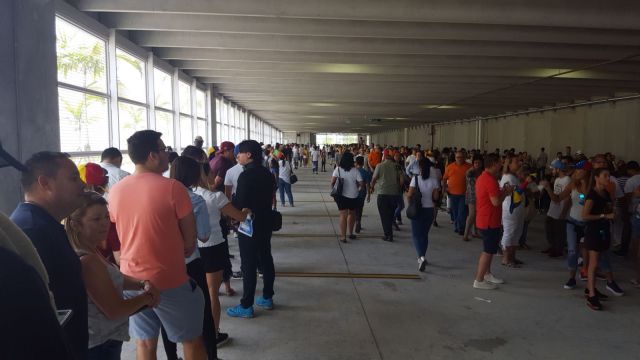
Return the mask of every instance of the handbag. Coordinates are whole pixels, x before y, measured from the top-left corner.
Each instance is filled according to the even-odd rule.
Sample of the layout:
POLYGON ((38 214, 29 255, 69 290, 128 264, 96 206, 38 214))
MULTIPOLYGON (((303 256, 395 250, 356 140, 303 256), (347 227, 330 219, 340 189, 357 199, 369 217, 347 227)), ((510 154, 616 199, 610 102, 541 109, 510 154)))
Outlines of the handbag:
POLYGON ((290 168, 291 172, 290 179, 290 184, 292 185, 296 183, 297 181, 298 183, 298 176, 293 173, 293 169, 290 168))
POLYGON ((281 213, 276 210, 272 210, 271 214, 272 220, 272 231, 279 231, 282 227, 282 217, 281 213))
POLYGON ((416 184, 415 189, 417 190, 413 194, 410 202, 406 210, 406 216, 410 219, 416 219, 419 210, 422 206, 422 194, 418 182, 417 176, 414 176, 416 184))
POLYGON ((330 194, 330 196, 335 198, 341 196, 342 196, 344 181, 340 176, 340 168, 338 168, 338 176, 330 194))

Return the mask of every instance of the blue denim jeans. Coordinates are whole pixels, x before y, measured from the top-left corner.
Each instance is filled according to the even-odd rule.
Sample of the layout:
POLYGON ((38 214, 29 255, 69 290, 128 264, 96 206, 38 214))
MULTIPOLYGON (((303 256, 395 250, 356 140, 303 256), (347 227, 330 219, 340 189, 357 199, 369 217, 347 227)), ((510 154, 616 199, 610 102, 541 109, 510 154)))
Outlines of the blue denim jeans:
POLYGON ((467 213, 467 207, 465 203, 465 195, 455 195, 449 194, 451 201, 451 212, 453 217, 454 225, 454 230, 459 233, 465 232, 464 231, 466 223, 467 213))
POLYGON ((280 195, 281 204, 284 205, 285 203, 285 192, 286 192, 290 205, 294 205, 292 192, 291 188, 291 184, 284 181, 283 179, 279 178, 278 181, 279 181, 279 185, 278 187, 280 195))
POLYGON ((402 222, 402 218, 401 213, 402 215, 402 210, 405 208, 404 197, 401 193, 397 199, 397 204, 398 204, 394 212, 394 219, 399 222, 402 222))
POLYGON ((411 220, 411 225, 412 237, 413 243, 417 253, 417 257, 425 256, 428 246, 428 234, 431 226, 433 222, 434 212, 434 208, 419 208, 416 218, 411 220))
POLYGON ((121 360, 121 353, 123 342, 114 340, 108 340, 106 342, 89 349, 87 359, 90 360, 121 360))
MULTIPOLYGON (((566 222, 567 242, 568 255, 567 256, 567 263, 569 270, 577 270, 578 266, 578 258, 580 255, 578 249, 578 245, 581 238, 584 237, 584 230, 586 223, 582 221, 579 221, 573 218, 569 217, 566 222)), ((604 251, 599 254, 598 259, 598 267, 599 271, 607 272, 611 270, 611 266, 609 254, 609 251, 604 251)))

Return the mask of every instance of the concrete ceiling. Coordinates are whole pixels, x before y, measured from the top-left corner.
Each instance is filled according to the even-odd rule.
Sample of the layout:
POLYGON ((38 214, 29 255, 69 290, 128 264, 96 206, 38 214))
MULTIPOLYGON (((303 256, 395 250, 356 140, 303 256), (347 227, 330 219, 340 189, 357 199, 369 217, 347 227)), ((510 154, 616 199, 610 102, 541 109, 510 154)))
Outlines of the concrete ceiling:
POLYGON ((271 0, 76 0, 71 2, 82 11, 97 13, 98 19, 108 27, 125 31, 131 40, 205 83, 213 83, 221 94, 285 131, 342 131, 375 132, 394 127, 466 119, 625 93, 640 92, 640 1, 558 0, 325 0, 319 1, 271 0))

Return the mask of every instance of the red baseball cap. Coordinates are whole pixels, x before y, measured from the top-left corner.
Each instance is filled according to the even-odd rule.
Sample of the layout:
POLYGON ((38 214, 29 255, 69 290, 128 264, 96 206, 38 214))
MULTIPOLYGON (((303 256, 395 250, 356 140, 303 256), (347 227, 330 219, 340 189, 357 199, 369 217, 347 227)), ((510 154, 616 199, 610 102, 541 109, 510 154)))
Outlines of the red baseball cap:
POLYGON ((108 182, 108 178, 106 174, 106 170, 99 165, 94 163, 86 163, 78 166, 79 173, 81 178, 87 185, 100 186, 105 186, 108 182))
POLYGON ((227 141, 225 141, 221 143, 219 147, 219 152, 222 152, 228 150, 234 150, 235 146, 233 142, 227 141))

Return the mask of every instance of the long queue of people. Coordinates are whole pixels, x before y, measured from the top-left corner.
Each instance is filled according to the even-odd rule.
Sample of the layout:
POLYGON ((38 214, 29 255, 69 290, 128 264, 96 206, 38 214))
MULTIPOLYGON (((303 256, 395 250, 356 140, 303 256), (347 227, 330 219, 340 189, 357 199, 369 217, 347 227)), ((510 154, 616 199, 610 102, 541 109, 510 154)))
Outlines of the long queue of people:
POLYGON ((481 237, 483 245, 473 286, 477 289, 495 289, 506 281, 495 276, 491 270, 492 257, 497 254, 502 257, 501 264, 507 268, 519 268, 525 264, 516 256, 519 249, 529 249, 527 241, 529 223, 539 214, 545 214, 545 234, 549 247, 542 252, 555 259, 566 254, 569 277, 563 287, 568 290, 577 288, 577 275, 587 283, 584 293, 589 307, 599 311, 608 296, 597 290, 596 279, 606 280, 605 289, 615 296, 621 296, 625 293, 615 280, 610 253, 620 256, 632 255, 636 263, 636 278, 630 281, 633 286, 639 287, 640 270, 640 167, 636 161, 617 161, 613 154, 597 154, 589 158, 579 150, 573 154, 569 146, 551 161, 543 147, 535 159, 526 152, 517 152, 513 149, 492 152, 449 148, 441 150, 422 150, 419 144, 412 148, 359 144, 336 146, 335 151, 340 157, 331 180, 332 194, 340 211, 340 240, 347 243, 347 232, 352 240, 361 229, 359 219, 365 199, 370 202, 371 194, 377 193, 377 205, 385 241, 393 242, 393 231, 400 229, 405 201, 418 203, 411 219, 412 237, 418 260, 418 271, 424 271, 428 263, 426 257, 431 226, 437 226, 437 210, 443 206, 449 214, 454 233, 464 241, 481 237))
MULTIPOLYGON (((237 232, 242 272, 235 275, 243 281, 243 293, 239 304, 226 310, 227 316, 249 318, 254 316, 254 304, 265 310, 273 309, 275 270, 271 253, 271 238, 274 213, 272 207, 278 178, 264 166, 267 151, 256 141, 246 140, 236 146, 230 142, 224 142, 208 155, 201 147, 203 142, 198 138, 179 155, 169 152, 157 131, 146 130, 137 132, 128 139, 128 154, 136 169, 132 175, 122 169, 123 155, 117 148, 109 148, 103 152, 100 164, 89 163, 76 166, 66 153, 44 151, 35 154, 20 167, 25 199, 2 225, 2 234, 27 234, 16 241, 33 252, 33 266, 40 271, 41 282, 49 304, 42 314, 44 328, 29 337, 42 345, 40 350, 21 346, 19 340, 7 350, 10 358, 120 359, 123 341, 135 338, 137 359, 155 359, 160 335, 168 359, 178 359, 177 343, 182 343, 184 359, 217 359, 217 348, 229 340, 229 335, 220 331, 221 315, 219 290, 224 282, 227 296, 235 293, 228 282, 232 274, 227 234, 240 222, 251 223, 251 231, 237 232), (262 295, 255 297, 258 265, 264 284, 262 295), (59 309, 59 319, 49 323, 45 321, 59 309)), ((19 320, 16 338, 27 335, 19 320)), ((285 157, 280 163, 287 166, 285 157)))

